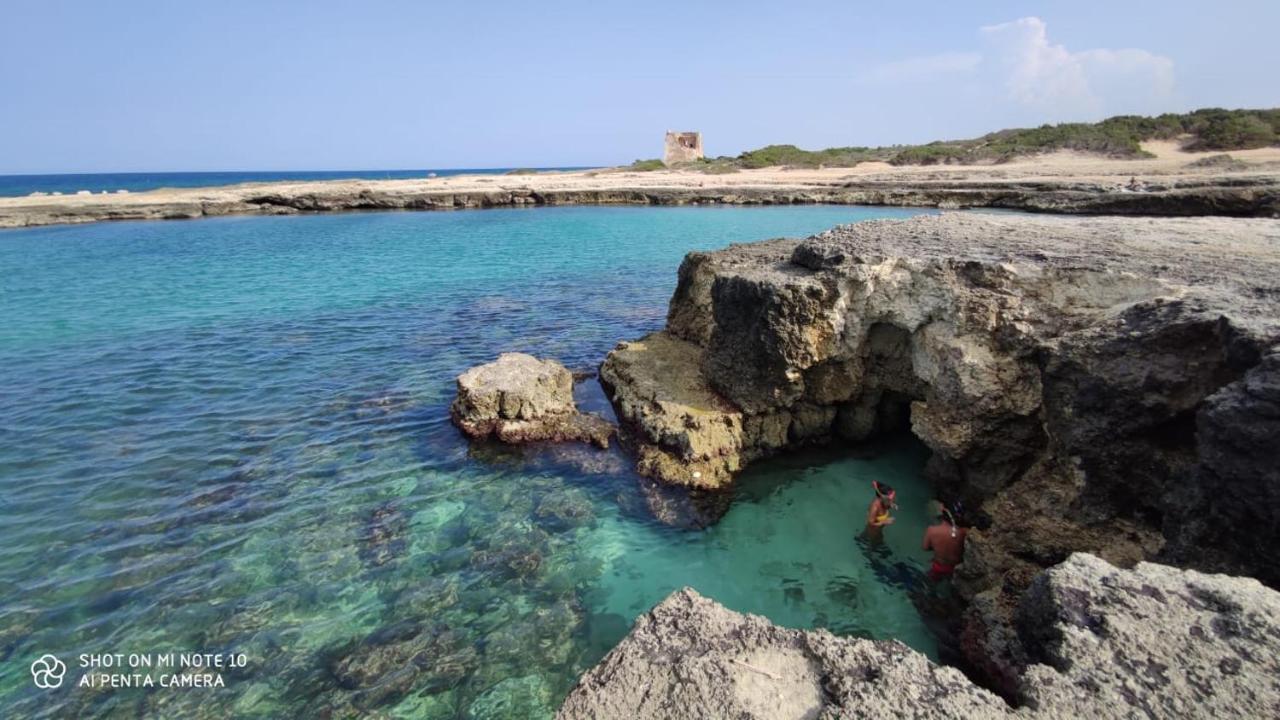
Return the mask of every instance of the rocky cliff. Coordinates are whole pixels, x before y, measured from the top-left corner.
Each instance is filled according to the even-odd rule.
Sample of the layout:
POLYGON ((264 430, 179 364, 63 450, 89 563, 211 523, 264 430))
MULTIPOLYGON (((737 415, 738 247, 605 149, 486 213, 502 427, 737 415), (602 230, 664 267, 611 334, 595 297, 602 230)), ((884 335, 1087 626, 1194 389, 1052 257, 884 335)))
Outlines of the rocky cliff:
POLYGON ((863 442, 881 433, 911 430, 933 450, 928 471, 941 497, 960 499, 991 516, 990 529, 973 533, 957 583, 969 604, 960 638, 965 652, 995 686, 1011 694, 1031 658, 1016 631, 1014 612, 1037 573, 1076 552, 1091 552, 1126 567, 1146 558, 1258 577, 1268 584, 1280 584, 1280 562, 1270 550, 1280 539, 1280 225, 1267 220, 1062 218, 984 214, 951 214, 903 221, 877 221, 843 227, 803 240, 777 240, 688 255, 681 267, 665 330, 614 349, 600 369, 643 473, 676 485, 725 488, 746 462, 809 442, 863 442))
POLYGON ((836 637, 827 632, 782 629, 759 617, 733 612, 689 589, 676 592, 638 620, 628 636, 579 682, 560 709, 559 720, 616 717, 643 718, 1100 718, 1276 717, 1280 708, 1280 594, 1252 580, 1204 574, 1145 563, 1125 572, 1091 556, 1078 553, 1038 578, 1018 610, 1019 630, 1036 655, 1016 689, 1020 707, 1015 710, 994 694, 973 684, 954 668, 940 667, 898 642, 836 637))

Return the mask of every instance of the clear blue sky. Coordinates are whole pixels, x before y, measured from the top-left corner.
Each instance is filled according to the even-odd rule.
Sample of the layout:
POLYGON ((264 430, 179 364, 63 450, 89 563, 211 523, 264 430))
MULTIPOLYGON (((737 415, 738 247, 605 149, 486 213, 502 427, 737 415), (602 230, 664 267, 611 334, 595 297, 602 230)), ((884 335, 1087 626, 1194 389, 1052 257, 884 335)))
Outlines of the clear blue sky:
POLYGON ((972 136, 1003 127, 1217 106, 1280 106, 1280 2, 1132 1, 855 3, 848 0, 771 2, 417 2, 28 2, 4 0, 0 13, 0 173, 202 170, 368 169, 617 164, 659 155, 664 129, 701 129, 708 154, 729 154, 775 142, 811 147, 904 143, 972 136))

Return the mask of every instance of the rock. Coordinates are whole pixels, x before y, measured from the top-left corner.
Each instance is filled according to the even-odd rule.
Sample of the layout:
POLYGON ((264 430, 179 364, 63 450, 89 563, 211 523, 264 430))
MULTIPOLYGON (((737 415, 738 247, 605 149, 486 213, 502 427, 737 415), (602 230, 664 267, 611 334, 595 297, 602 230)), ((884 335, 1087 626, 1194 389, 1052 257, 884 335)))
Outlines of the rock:
POLYGON ((777 627, 761 617, 733 612, 687 588, 674 593, 639 619, 628 635, 598 665, 583 676, 559 709, 558 720, 597 718, 687 718, 691 720, 721 718, 916 717, 998 717, 1009 713, 1001 698, 972 684, 957 669, 937 666, 899 642, 837 637, 823 630, 805 632, 777 627))
POLYGON ((405 534, 409 522, 403 511, 393 503, 384 503, 374 509, 361 531, 359 554, 365 562, 375 567, 384 565, 403 554, 407 545, 405 534))
POLYGON ((403 622, 383 628, 356 642, 350 643, 332 653, 328 668, 335 681, 344 689, 355 691, 354 704, 364 710, 386 705, 404 696, 411 689, 428 693, 452 688, 465 679, 479 663, 479 658, 473 645, 460 633, 442 625, 425 626, 411 622, 403 622))
POLYGON ((554 708, 554 693, 548 683, 538 675, 529 675, 518 678, 509 678, 498 683, 482 693, 471 703, 468 714, 468 719, 483 720, 502 718, 534 718, 549 717, 554 708))
POLYGON ((601 369, 601 381, 612 396, 619 419, 639 440, 639 470, 643 474, 676 484, 694 487, 714 488, 726 483, 742 465, 740 454, 743 443, 742 413, 712 390, 700 370, 701 348, 667 333, 656 333, 638 341, 621 344, 611 352, 601 369))
POLYGON ((848 177, 754 179, 749 187, 727 179, 672 186, 672 177, 656 173, 643 176, 584 174, 583 181, 560 174, 443 183, 427 181, 381 180, 251 183, 213 188, 168 188, 130 194, 117 193, 89 204, 70 197, 0 199, 0 228, 122 219, 170 219, 243 214, 285 215, 306 212, 336 212, 366 210, 445 210, 510 206, 587 204, 672 205, 777 205, 819 203, 940 208, 993 207, 1041 212, 1131 215, 1219 215, 1272 217, 1280 212, 1280 175, 1254 163, 1249 174, 1227 173, 1232 166, 1182 169, 1179 173, 1140 178, 1144 192, 1119 191, 1115 170, 1106 173, 1111 179, 1032 171, 1032 177, 1006 178, 999 172, 972 166, 963 173, 940 177, 908 176, 895 172, 852 179, 848 177))
POLYGON ((1276 717, 1280 712, 1280 594, 1251 579, 1202 574, 1143 562, 1130 571, 1119 570, 1093 556, 1078 554, 1041 575, 1033 584, 1020 610, 1020 624, 1039 664, 1028 669, 1021 692, 1031 715, 1102 718, 1183 718, 1192 717, 1245 718, 1276 717))
POLYGON ((541 526, 552 532, 562 532, 593 523, 595 519, 594 508, 588 496, 582 491, 565 487, 555 489, 542 496, 533 514, 535 521, 541 526))
POLYGON ((628 635, 573 688, 557 715, 560 720, 604 717, 767 718, 1099 718, 1274 717, 1280 708, 1280 594, 1252 580, 1204 574, 1145 563, 1122 571, 1093 556, 1077 554, 1037 578, 1019 612, 1020 625, 1036 662, 1019 681, 1017 692, 1024 705, 1016 710, 951 667, 940 667, 898 642, 836 637, 827 632, 783 629, 760 617, 733 612, 687 588, 676 592, 639 619, 628 635))
POLYGON ((911 431, 933 451, 926 471, 941 494, 991 516, 990 529, 973 533, 955 583, 969 606, 957 634, 970 662, 984 671, 991 686, 1010 691, 1027 661, 1012 613, 1036 573, 1081 551, 1124 566, 1158 558, 1206 570, 1229 570, 1280 585, 1280 567, 1270 549, 1280 545, 1280 391, 1280 226, 1266 220, 1086 218, 947 214, 901 221, 874 221, 836 228, 803 240, 774 240, 686 257, 663 331, 618 346, 605 360, 600 373, 644 475, 672 485, 725 489, 744 466, 761 457, 809 443, 861 441, 885 432, 911 431))
POLYGON ((573 399, 573 377, 564 366, 554 360, 540 360, 523 353, 504 353, 496 361, 470 369, 457 378, 457 396, 451 407, 451 418, 465 434, 475 439, 494 437, 506 443, 584 441, 606 448, 613 431, 612 424, 597 415, 578 412, 573 399))

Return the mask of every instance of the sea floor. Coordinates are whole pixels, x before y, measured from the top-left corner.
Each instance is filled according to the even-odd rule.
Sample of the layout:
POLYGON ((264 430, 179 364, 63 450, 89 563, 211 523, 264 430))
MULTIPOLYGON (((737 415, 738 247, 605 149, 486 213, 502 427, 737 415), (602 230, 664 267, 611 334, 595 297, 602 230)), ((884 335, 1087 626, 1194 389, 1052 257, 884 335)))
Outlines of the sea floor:
MULTIPOLYGON (((685 584, 735 609, 762 614, 783 625, 901 641, 932 655, 938 650, 910 601, 925 555, 917 550, 928 505, 921 448, 906 440, 875 447, 802 453, 752 466, 720 522, 697 530, 656 523, 625 455, 572 446, 522 450, 466 443, 446 419, 456 374, 510 349, 559 358, 574 369, 593 369, 616 341, 659 329, 683 252, 769 237, 809 234, 842 222, 918 213, 881 208, 781 207, 777 208, 549 208, 448 213, 392 213, 113 224, 0 232, 0 529, 0 706, 4 717, 510 717, 549 717, 577 677, 625 634, 636 615, 685 584), (79 654, 203 652, 244 656, 245 666, 223 668, 221 688, 84 688, 79 654), (897 485, 902 508, 881 549, 858 542, 873 477, 897 485), (26 669, 45 652, 67 661, 67 679, 59 689, 38 689, 26 669)), ((587 406, 604 405, 594 379, 579 388, 587 406)))

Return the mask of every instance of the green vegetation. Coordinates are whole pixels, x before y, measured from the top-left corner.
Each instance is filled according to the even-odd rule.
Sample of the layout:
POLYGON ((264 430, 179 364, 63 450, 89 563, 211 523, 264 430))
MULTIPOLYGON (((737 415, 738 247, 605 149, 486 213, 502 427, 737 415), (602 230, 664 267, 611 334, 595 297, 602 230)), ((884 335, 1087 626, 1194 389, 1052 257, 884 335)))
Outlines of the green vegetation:
POLYGON ((1241 161, 1228 154, 1216 154, 1204 157, 1189 163, 1188 167, 1210 169, 1237 170, 1248 168, 1248 164, 1241 161))
POLYGON ((925 145, 904 147, 893 154, 888 160, 892 165, 923 165, 961 163, 966 161, 968 148, 958 143, 934 142, 925 145))
POLYGON ((696 163, 691 165, 691 169, 694 169, 706 174, 716 175, 721 174, 727 174, 740 172, 740 169, 735 158, 725 157, 718 157, 716 158, 705 158, 701 159, 696 163))
POLYGON ((1188 149, 1199 150, 1233 150, 1263 147, 1280 142, 1280 109, 1253 111, 1232 111, 1217 109, 1205 109, 1192 114, 1191 131, 1196 135, 1196 139, 1188 145, 1188 149))
POLYGON ((642 172, 661 170, 667 168, 661 159, 652 159, 642 160, 638 159, 625 169, 636 171, 644 171, 642 172))
POLYGON ((504 175, 532 175, 537 174, 537 170, 526 168, 517 168, 505 172, 504 175))
POLYGON ((775 166, 812 167, 850 167, 865 161, 886 161, 896 165, 962 164, 1003 163, 1024 156, 1061 150, 1071 150, 1121 158, 1150 157, 1141 148, 1142 141, 1184 139, 1184 147, 1189 150, 1239 150, 1280 144, 1280 109, 1260 110, 1230 110, 1210 108, 1183 114, 1165 114, 1155 117, 1133 116, 1115 116, 1096 123, 1068 123, 994 132, 976 139, 935 142, 923 145, 883 147, 843 147, 814 151, 804 150, 792 145, 772 145, 743 153, 732 161, 740 168, 759 168, 775 166))
POLYGON ((835 167, 851 167, 860 162, 871 160, 887 160, 892 154, 893 148, 842 147, 815 151, 802 150, 793 145, 771 145, 764 148, 746 152, 738 156, 737 161, 742 168, 757 168, 777 166, 810 167, 826 166, 835 167))

